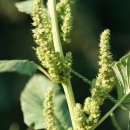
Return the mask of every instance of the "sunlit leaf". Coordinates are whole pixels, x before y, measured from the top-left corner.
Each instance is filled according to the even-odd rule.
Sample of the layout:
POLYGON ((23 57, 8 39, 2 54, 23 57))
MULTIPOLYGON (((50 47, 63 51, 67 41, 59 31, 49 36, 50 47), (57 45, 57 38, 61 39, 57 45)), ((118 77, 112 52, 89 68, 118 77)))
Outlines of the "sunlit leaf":
MULTIPOLYGON (((112 66, 113 69, 117 79, 117 86, 118 98, 121 99, 124 95, 128 94, 129 91, 130 93, 130 53, 129 53, 123 57, 117 62, 115 62, 112 66)), ((126 96, 128 97, 122 102, 125 103, 127 104, 128 102, 130 105, 130 95, 126 96)))
POLYGON ((22 109, 24 116, 24 121, 28 126, 32 126, 35 129, 42 129, 46 126, 44 126, 43 105, 44 101, 44 97, 47 91, 48 87, 53 87, 54 91, 54 113, 56 125, 58 126, 57 130, 67 130, 67 128, 71 126, 70 116, 69 113, 66 101, 66 99, 61 89, 61 87, 56 84, 53 83, 49 80, 41 75, 34 75, 30 81, 27 84, 21 95, 21 103, 22 109))
POLYGON ((17 2, 16 1, 15 5, 20 12, 23 12, 30 15, 32 14, 33 2, 33 0, 25 0, 27 1, 17 2))
POLYGON ((0 73, 7 72, 17 72, 21 74, 31 75, 35 73, 37 69, 38 65, 37 67, 37 63, 36 65, 33 61, 25 60, 0 60, 0 73))

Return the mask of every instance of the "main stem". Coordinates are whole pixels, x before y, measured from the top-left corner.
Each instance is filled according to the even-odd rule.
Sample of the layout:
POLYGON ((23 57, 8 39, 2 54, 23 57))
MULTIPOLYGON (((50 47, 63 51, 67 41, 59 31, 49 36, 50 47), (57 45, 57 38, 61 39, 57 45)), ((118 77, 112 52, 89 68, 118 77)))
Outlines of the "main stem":
MULTIPOLYGON (((51 19, 52 30, 53 36, 54 47, 55 51, 60 53, 61 56, 64 60, 64 56, 61 43, 59 31, 57 18, 56 7, 56 0, 48 0, 48 7, 51 19)), ((63 87, 66 97, 70 113, 70 115, 72 123, 73 128, 75 128, 74 115, 73 109, 75 105, 75 101, 73 92, 71 84, 70 79, 68 79, 67 82, 63 83, 61 83, 63 87)))
POLYGON ((52 31, 53 35, 54 48, 56 52, 59 52, 62 58, 63 57, 64 59, 64 56, 61 44, 60 36, 59 31, 57 18, 56 7, 56 0, 48 0, 48 7, 51 18, 52 31))

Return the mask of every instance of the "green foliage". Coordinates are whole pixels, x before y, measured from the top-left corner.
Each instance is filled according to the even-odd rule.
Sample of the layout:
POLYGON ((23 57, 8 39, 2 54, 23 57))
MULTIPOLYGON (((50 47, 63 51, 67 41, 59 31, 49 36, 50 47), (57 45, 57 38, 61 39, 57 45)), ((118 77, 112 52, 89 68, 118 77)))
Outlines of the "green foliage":
POLYGON ((90 130, 94 129, 106 119, 121 103, 125 103, 130 104, 130 95, 129 97, 130 89, 130 53, 123 57, 119 62, 115 62, 111 67, 113 61, 109 43, 110 39, 110 30, 107 29, 101 34, 99 48, 100 46, 99 55, 99 69, 97 77, 93 83, 82 76, 78 74, 73 71, 74 73, 84 80, 88 82, 91 86, 90 93, 91 91, 91 96, 86 98, 83 106, 75 102, 70 80, 71 76, 70 75, 72 64, 72 56, 71 52, 67 53, 64 58, 61 42, 70 43, 70 37, 72 26, 73 19, 72 18, 72 3, 75 1, 63 0, 58 1, 54 0, 48 0, 47 6, 43 6, 43 0, 28 0, 26 1, 16 3, 16 7, 20 11, 31 15, 33 20, 33 37, 36 43, 35 51, 37 56, 43 67, 43 68, 31 61, 25 60, 14 60, 8 61, 6 60, 0 61, 0 73, 7 72, 17 72, 23 74, 31 75, 35 73, 37 69, 41 70, 45 75, 49 77, 52 81, 48 80, 48 79, 41 75, 34 75, 29 81, 26 85, 21 95, 21 105, 24 116, 24 120, 27 125, 35 129, 60 130, 65 130, 69 129, 76 130, 90 130), (101 112, 100 106, 103 104, 108 95, 111 91, 114 85, 115 78, 112 69, 112 67, 114 71, 117 79, 117 90, 119 99, 116 104, 104 117, 99 120, 101 112), (61 86, 52 82, 61 83, 64 90, 65 94, 63 94, 61 86))
MULTIPOLYGON (((118 99, 121 99, 123 96, 128 94, 129 92, 130 94, 130 53, 129 53, 123 57, 117 62, 113 63, 112 67, 116 76, 117 80, 115 81, 117 81, 117 85, 118 99)), ((128 106, 130 102, 130 95, 121 103, 126 103, 128 106)))
POLYGON ((114 127, 118 130, 122 130, 118 123, 116 119, 116 117, 114 113, 111 113, 110 118, 111 116, 111 120, 112 122, 114 127))
POLYGON ((38 67, 39 66, 32 61, 26 60, 0 60, 0 73, 7 72, 17 72, 21 74, 31 75, 35 73, 38 67))
POLYGON ((49 87, 52 87, 54 91, 54 107, 53 105, 54 111, 54 117, 58 130, 65 130, 71 126, 71 124, 69 112, 67 106, 66 99, 62 91, 60 86, 51 82, 51 81, 44 77, 45 76, 39 75, 34 75, 29 81, 25 87, 21 95, 21 105, 24 116, 24 120, 25 122, 28 126, 32 126, 35 129, 40 129, 45 128, 45 124, 44 124, 45 119, 43 111, 44 111, 43 105, 45 96, 49 87))
POLYGON ((16 1, 15 5, 20 12, 23 12, 27 14, 32 15, 33 1, 34 0, 25 0, 27 1, 17 2, 16 1))

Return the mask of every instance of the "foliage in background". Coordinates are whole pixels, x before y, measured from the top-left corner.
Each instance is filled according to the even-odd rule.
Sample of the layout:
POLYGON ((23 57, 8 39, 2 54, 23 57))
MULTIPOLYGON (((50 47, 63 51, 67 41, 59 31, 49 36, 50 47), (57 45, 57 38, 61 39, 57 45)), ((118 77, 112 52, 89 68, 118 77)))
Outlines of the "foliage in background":
MULTIPOLYGON (((89 73, 84 70, 81 70, 81 72, 83 72, 85 74, 89 73)), ((127 49, 126 49, 123 51, 122 52, 125 52, 128 49, 128 46, 129 44, 124 44, 127 45, 127 49)), ((10 55, 6 53, 8 57, 8 55, 11 56, 12 55, 13 58, 13 56, 10 52, 10 55)), ((19 56, 24 56, 21 58, 26 57, 25 55, 19 55, 19 56)), ((18 52, 16 51, 14 53, 17 53, 17 58, 18 58, 18 52)), ((121 48, 120 46, 122 45, 119 44, 119 48, 121 48)), ((16 90, 19 88, 16 88, 16 90, 15 91, 18 92, 16 90)), ((114 39, 114 36, 111 37, 114 39)), ((24 53, 25 49, 23 50, 24 53)), ((88 5, 92 3, 89 3, 88 5)), ((122 43, 125 43, 122 41, 122 43)), ((119 57, 119 55, 116 56, 119 57)), ((23 79, 22 77, 19 77, 23 79)), ((115 45, 113 44, 114 47, 115 45)), ((17 76, 14 77, 16 78, 17 76)), ((25 52, 24 54, 26 54, 25 52)), ((15 58, 16 56, 14 56, 15 58)), ((121 3, 121 2, 118 2, 121 3)), ((122 48, 123 49, 124 47, 122 48)), ((3 56, 3 55, 0 55, 3 56)), ((96 5, 94 4, 94 5, 96 5)), ((126 38, 127 39, 127 37, 126 38)), ((80 41, 81 42, 81 40, 80 41)), ((31 42, 29 41, 29 42, 31 42)), ((6 49, 8 51, 8 50, 6 49)), ((5 76, 7 76, 5 75, 5 76)), ((84 2, 85 3, 85 2, 84 2)), ((100 2, 99 3, 100 3, 100 2)), ((80 11, 80 10, 79 10, 80 11)), ((123 16, 122 17, 123 17, 123 16)), ((117 25, 117 24, 116 24, 117 25)), ((120 26, 121 27, 121 26, 120 26)), ((22 37, 22 36, 21 36, 22 37)), ((129 40, 129 39, 128 39, 129 40)), ((18 42, 17 42, 18 43, 18 42)), ((126 43, 126 42, 125 42, 126 43)), ((127 42, 128 43, 128 42, 127 42)), ((21 44, 22 45, 22 44, 21 44)), ((28 48, 29 48, 29 47, 28 48)), ((28 49, 29 50, 29 49, 28 49)), ((86 51, 85 51, 86 52, 86 51)), ((118 52, 118 51, 117 51, 118 52)), ((121 51, 120 51, 121 52, 121 51)), ((2 53, 1 53, 2 54, 2 53)), ((95 54, 95 53, 94 53, 95 54)), ((31 59, 31 58, 30 58, 31 59)), ((80 58, 81 59, 81 58, 80 58)), ((78 59, 77 59, 78 60, 78 59)), ((82 61, 81 62, 82 62, 82 61)), ((78 68, 78 67, 77 67, 78 68)), ((12 77, 12 76, 11 76, 12 77)), ((24 81, 25 82, 25 81, 24 81)), ((15 83, 14 83, 15 84, 15 83)), ((22 86, 22 85, 21 85, 22 86)), ((13 91, 13 90, 12 91, 13 91)))

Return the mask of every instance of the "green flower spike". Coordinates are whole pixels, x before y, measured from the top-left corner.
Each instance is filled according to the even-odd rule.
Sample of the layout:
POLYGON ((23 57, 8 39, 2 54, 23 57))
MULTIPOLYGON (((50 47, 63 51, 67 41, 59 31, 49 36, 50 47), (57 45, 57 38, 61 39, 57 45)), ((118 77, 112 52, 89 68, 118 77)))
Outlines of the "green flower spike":
POLYGON ((114 85, 115 78, 113 77, 113 73, 111 67, 112 60, 112 56, 110 52, 109 39, 110 41, 110 32, 107 28, 101 35, 100 40, 100 45, 99 43, 100 48, 99 65, 100 66, 99 70, 98 75, 93 86, 92 85, 91 93, 91 97, 90 97, 85 100, 84 109, 86 113, 88 116, 87 123, 90 128, 96 123, 100 116, 100 107, 103 103, 105 99, 108 95, 109 93, 112 89, 114 85))
POLYGON ((85 123, 85 115, 82 108, 81 109, 81 105, 78 103, 77 103, 74 109, 75 117, 75 122, 76 126, 75 130, 85 130, 85 128, 84 128, 86 124, 85 123))
POLYGON ((96 99, 98 97, 99 100, 98 101, 100 105, 102 105, 104 101, 104 100, 112 89, 114 85, 115 81, 115 77, 113 76, 113 72, 111 67, 112 61, 113 63, 112 56, 112 55, 110 51, 110 47, 109 43, 110 39, 110 30, 106 29, 101 35, 100 42, 100 52, 99 61, 100 59, 99 64, 100 68, 99 69, 98 76, 95 82, 95 87, 93 87, 91 91, 92 95, 92 97, 96 99))
POLYGON ((64 43, 70 43, 71 41, 70 37, 71 35, 73 21, 72 14, 72 3, 73 5, 72 1, 68 0, 60 0, 60 1, 57 5, 57 9, 59 24, 60 26, 61 38, 64 43))
POLYGON ((51 24, 49 20, 49 17, 47 13, 47 9, 43 6, 42 0, 34 0, 33 7, 33 12, 32 17, 33 21, 32 25, 36 28, 33 29, 33 36, 35 41, 38 46, 35 49, 38 59, 39 59, 44 67, 47 68, 47 65, 48 63, 46 59, 46 55, 50 56, 51 59, 50 53, 51 54, 53 49, 52 46, 52 37, 51 28, 51 24))
POLYGON ((54 120, 53 107, 53 89, 51 88, 49 88, 45 96, 44 105, 44 110, 45 124, 46 130, 57 130, 56 127, 54 120))
POLYGON ((69 78, 70 78, 70 74, 72 63, 72 57, 71 53, 67 53, 64 59, 60 56, 59 52, 55 52, 53 44, 52 29, 51 24, 51 20, 48 11, 48 9, 43 6, 42 0, 34 0, 33 12, 32 16, 34 29, 33 30, 33 36, 37 45, 37 46, 35 49, 37 56, 41 63, 44 68, 46 68, 53 81, 59 83, 65 81, 69 78))
POLYGON ((36 28, 33 29, 33 36, 36 42, 39 46, 43 47, 43 46, 47 48, 45 49, 52 49, 52 40, 51 25, 48 13, 47 14, 47 10, 43 5, 43 4, 42 0, 34 0, 33 6, 33 10, 32 17, 33 21, 32 25, 36 28))

